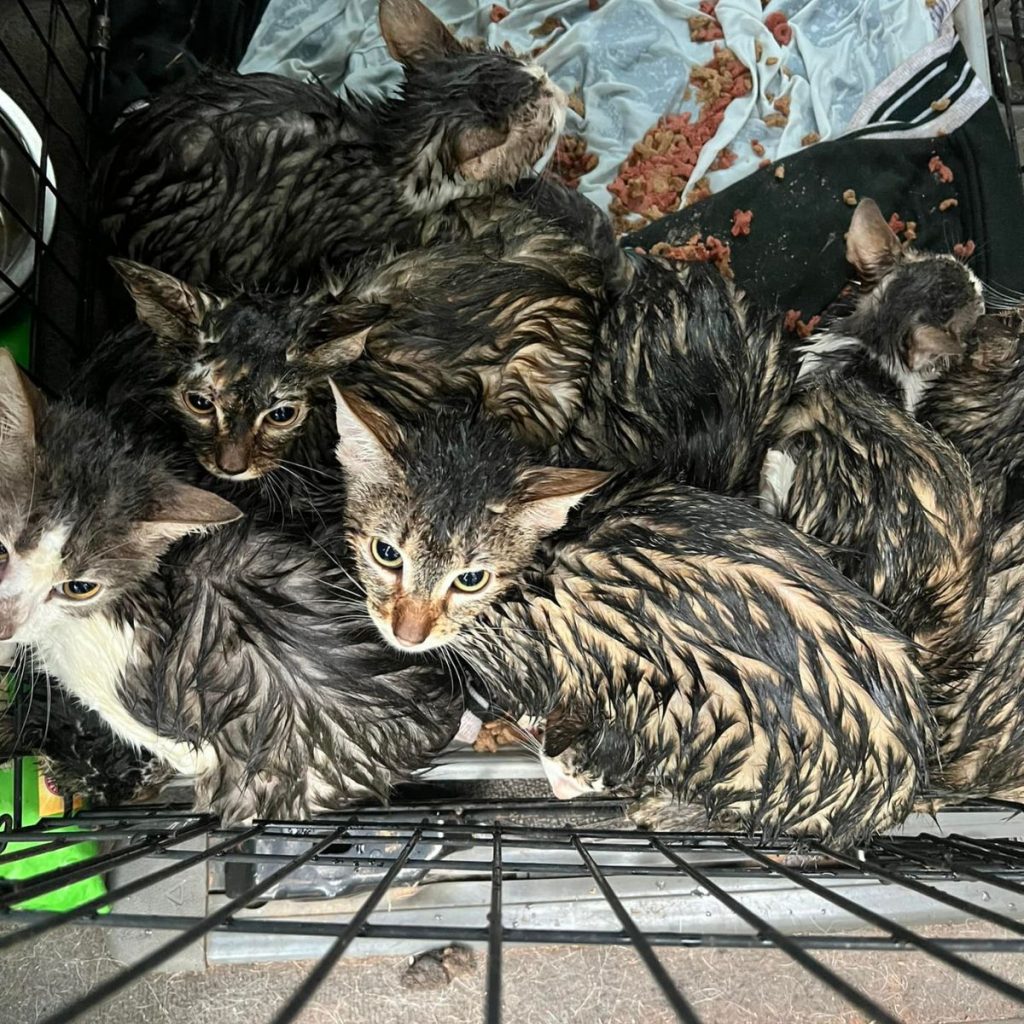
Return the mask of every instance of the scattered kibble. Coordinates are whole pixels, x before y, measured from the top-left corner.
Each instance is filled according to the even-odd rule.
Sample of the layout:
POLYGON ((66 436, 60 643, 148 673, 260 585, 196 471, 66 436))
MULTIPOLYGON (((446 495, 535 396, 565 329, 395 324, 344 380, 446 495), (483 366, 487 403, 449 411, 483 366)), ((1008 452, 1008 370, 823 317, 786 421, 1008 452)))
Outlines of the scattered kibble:
POLYGON ((690 41, 695 42, 709 42, 724 38, 724 33, 717 19, 698 14, 687 19, 690 33, 690 41))
POLYGON ((801 320, 797 323, 796 330, 798 335, 802 338, 807 338, 812 334, 821 320, 821 315, 815 315, 805 322, 801 320))
POLYGON ((943 97, 938 100, 931 102, 930 106, 933 111, 940 112, 945 111, 951 105, 951 99, 948 97, 943 97))
POLYGON ((577 188, 581 177, 595 169, 598 163, 597 155, 588 151, 586 140, 582 135, 564 134, 559 139, 550 164, 545 171, 546 175, 556 178, 572 189, 577 188))
POLYGON ((764 22, 765 26, 772 34, 778 44, 784 46, 789 44, 792 40, 792 29, 788 22, 786 15, 780 12, 775 12, 766 16, 764 22))
POLYGON ((769 167, 772 161, 767 158, 760 160, 758 167, 759 169, 763 169, 769 167))
POLYGON ((968 240, 967 242, 954 244, 953 252, 957 259, 968 260, 974 253, 976 249, 976 243, 972 240, 968 240))
POLYGON ((754 48, 755 56, 755 60, 759 63, 763 55, 763 46, 760 40, 755 40, 754 48))
POLYGON ((800 320, 802 315, 802 311, 798 309, 788 309, 785 315, 784 322, 784 329, 791 333, 796 331, 797 324, 800 320))
POLYGON ((753 214, 750 210, 744 210, 735 209, 732 216, 731 233, 733 237, 749 236, 751 231, 751 225, 753 214))
POLYGON ((710 234, 702 241, 700 234, 694 234, 683 246, 673 246, 663 242, 657 244, 650 249, 651 254, 681 262, 712 262, 726 278, 733 278, 733 272, 731 266, 731 247, 710 234))
POLYGON ((780 97, 774 101, 773 106, 774 109, 788 118, 790 115, 790 110, 791 98, 789 95, 780 97))
POLYGON ((944 163, 938 155, 933 155, 929 161, 928 170, 942 183, 952 183, 954 180, 954 173, 944 163))
POLYGON ((497 23, 501 21, 509 15, 509 10, 503 6, 497 4, 493 4, 490 9, 490 21, 493 23, 497 23))
POLYGON ((842 197, 845 204, 851 206, 856 206, 858 201, 856 193, 853 189, 848 189, 843 192, 842 197))
POLYGON ((806 322, 802 318, 802 310, 790 309, 785 314, 783 325, 786 331, 797 334, 800 338, 806 338, 811 335, 821 320, 821 315, 811 316, 806 322))
POLYGON ((762 158, 765 154, 765 146, 758 140, 751 140, 751 147, 755 155, 762 158))
POLYGON ((517 726, 505 721, 498 720, 483 723, 476 739, 473 744, 473 749, 478 752, 494 753, 502 747, 523 745, 525 740, 525 732, 517 726))
POLYGON ((942 200, 938 205, 939 212, 945 212, 958 206, 958 200, 954 198, 949 198, 942 200))
POLYGON ((765 61, 766 66, 774 66, 778 64, 779 60, 777 57, 771 56, 773 57, 768 57, 765 61))
POLYGON ((914 221, 907 221, 904 233, 905 242, 910 243, 917 239, 917 223, 914 221))
POLYGON ((801 138, 801 146, 806 147, 812 145, 820 141, 820 133, 813 131, 808 133, 801 138))
POLYGON ((588 7, 591 12, 599 11, 600 5, 600 0, 588 0, 588 7))
POLYGON ((893 233, 898 235, 906 229, 906 223, 899 217, 898 213, 893 212, 888 221, 889 226, 893 233))
POLYGON ((775 169, 774 175, 778 180, 782 180, 785 175, 785 167, 782 163, 775 169))
POLYGON ((568 108, 575 112, 581 118, 585 117, 585 105, 584 100, 580 92, 576 89, 568 96, 567 103, 568 108))
POLYGON ((785 127, 788 123, 788 118, 781 114, 777 113, 773 113, 764 117, 763 122, 768 127, 785 127))

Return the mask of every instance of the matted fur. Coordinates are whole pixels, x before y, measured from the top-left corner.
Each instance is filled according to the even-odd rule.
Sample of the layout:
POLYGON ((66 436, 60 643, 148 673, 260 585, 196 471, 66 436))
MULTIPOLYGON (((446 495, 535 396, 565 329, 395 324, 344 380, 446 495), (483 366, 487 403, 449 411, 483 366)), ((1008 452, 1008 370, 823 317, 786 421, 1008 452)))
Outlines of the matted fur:
POLYGON ((767 446, 790 393, 796 365, 782 342, 780 323, 749 308, 741 292, 707 264, 678 264, 654 257, 634 256, 635 266, 631 279, 602 322, 580 415, 562 452, 565 460, 613 469, 664 464, 671 457, 671 470, 690 483, 720 492, 739 493, 755 487, 767 446))
POLYGON ((0 463, 7 483, 0 496, 0 633, 26 649, 31 663, 100 715, 124 742, 152 750, 178 772, 196 775, 196 806, 234 822, 256 816, 302 818, 368 792, 385 799, 390 786, 426 762, 457 730, 462 710, 461 696, 439 670, 400 658, 376 639, 353 579, 330 551, 330 538, 302 543, 254 521, 241 521, 168 549, 176 538, 237 519, 237 509, 213 495, 176 482, 158 458, 130 447, 106 419, 91 411, 60 403, 45 408, 0 352, 0 463), (93 598, 73 601, 60 591, 68 579, 100 583, 93 598))
POLYGON ((703 809, 704 824, 737 815, 747 827, 852 842, 902 819, 922 782, 934 729, 910 643, 889 624, 873 602, 813 551, 798 534, 742 502, 672 483, 613 481, 599 490, 561 532, 555 532, 573 503, 601 482, 592 475, 573 484, 570 470, 545 469, 493 423, 441 415, 401 427, 371 409, 343 414, 340 454, 350 486, 349 531, 374 620, 392 643, 408 604, 426 619, 419 649, 444 646, 460 654, 511 713, 571 721, 567 766, 586 788, 654 785, 670 802, 694 802, 703 809), (476 595, 444 594, 452 573, 486 567, 492 581, 476 595), (404 558, 399 570, 375 568, 369 544, 382 537, 404 558), (547 494, 561 486, 563 505, 535 497, 540 479, 547 494))
POLYGON ((1016 519, 1003 531, 994 544, 986 588, 982 625, 975 658, 976 666, 953 695, 940 734, 942 772, 937 780, 952 790, 971 796, 993 796, 1016 801, 1024 797, 1024 574, 1024 520, 1018 508, 1016 519))
POLYGON ((289 287, 317 275, 324 260, 334 268, 378 245, 414 245, 424 224, 455 198, 480 194, 513 182, 539 159, 564 120, 564 96, 539 67, 509 53, 460 44, 417 0, 381 0, 381 22, 391 53, 405 64, 405 80, 394 98, 340 100, 317 82, 302 83, 267 74, 240 75, 210 72, 187 82, 124 118, 99 174, 102 227, 118 252, 197 284, 289 287))

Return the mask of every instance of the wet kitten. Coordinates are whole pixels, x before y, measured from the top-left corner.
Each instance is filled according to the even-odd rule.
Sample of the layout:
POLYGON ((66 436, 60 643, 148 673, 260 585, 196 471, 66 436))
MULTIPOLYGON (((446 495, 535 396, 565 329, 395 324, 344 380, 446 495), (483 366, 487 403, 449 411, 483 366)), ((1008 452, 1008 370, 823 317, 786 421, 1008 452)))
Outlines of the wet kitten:
POLYGON ((862 274, 865 288, 852 313, 804 347, 797 388, 762 467, 761 495, 767 508, 790 524, 834 548, 833 562, 889 609, 896 626, 921 646, 920 659, 938 707, 969 666, 984 584, 987 539, 985 499, 963 457, 946 440, 908 416, 949 358, 955 358, 979 311, 977 283, 970 271, 949 257, 905 252, 873 202, 865 199, 855 212, 847 239, 848 258, 862 274))
POLYGON ((397 657, 375 640, 359 601, 347 598, 353 582, 330 553, 329 539, 303 545, 252 520, 237 522, 239 511, 220 497, 174 480, 159 459, 128 446, 106 420, 94 412, 66 404, 47 405, 26 383, 7 353, 0 353, 0 468, 6 485, 0 493, 0 638, 29 649, 30 661, 103 719, 121 740, 151 750, 176 772, 196 776, 196 806, 234 822, 258 816, 302 818, 368 792, 385 798, 391 784, 422 765, 458 728, 462 702, 442 673, 397 657), (186 537, 218 527, 210 537, 186 537))
POLYGON ((173 460, 183 472, 195 474, 197 465, 221 483, 217 489, 243 503, 254 491, 272 509, 281 501, 294 511, 321 499, 332 473, 333 417, 325 376, 357 358, 363 349, 363 337, 339 337, 332 311, 294 297, 236 293, 224 298, 151 268, 125 260, 111 260, 134 299, 139 323, 104 338, 86 365, 76 386, 78 395, 94 403, 103 403, 120 425, 173 460))
POLYGON ((706 825, 737 814, 748 827, 852 842, 902 819, 922 781, 933 728, 910 643, 893 629, 871 601, 816 554, 796 533, 739 501, 671 483, 615 478, 596 471, 550 467, 487 420, 441 413, 405 427, 353 395, 338 393, 339 459, 346 472, 348 534, 371 616, 386 640, 401 650, 457 652, 516 717, 559 715, 581 723, 565 743, 571 757, 547 764, 560 796, 605 787, 653 786, 664 795, 643 809, 646 820, 683 802, 700 804, 706 825), (597 487, 580 512, 567 522, 571 508, 597 487), (563 778, 572 760, 576 779, 563 778))
POLYGON ((424 226, 454 200, 487 192, 513 182, 539 159, 564 122, 565 96, 537 65, 508 53, 460 43, 418 0, 380 0, 380 26, 390 54, 404 65, 405 79, 397 98, 340 100, 318 83, 300 83, 270 75, 205 74, 129 115, 118 129, 101 173, 102 225, 118 252, 194 283, 216 288, 243 284, 281 290, 316 276, 324 262, 336 269, 375 246, 415 246, 424 226))
POLYGON ((593 341, 602 314, 603 264, 523 208, 512 208, 470 242, 438 242, 428 250, 386 256, 304 295, 237 294, 224 298, 128 260, 112 261, 132 292, 141 324, 106 338, 85 369, 80 393, 107 406, 125 426, 188 465, 194 460, 216 478, 239 486, 219 492, 243 502, 246 482, 262 481, 268 505, 286 496, 292 506, 320 502, 327 473, 337 473, 333 404, 325 380, 328 372, 396 411, 416 411, 461 396, 478 397, 523 437, 546 448, 559 443, 580 411, 593 341))
POLYGON ((1004 516, 1004 490, 1019 488, 1024 463, 1024 313, 1020 310, 982 316, 965 358, 951 366, 932 384, 917 413, 919 419, 933 428, 965 455, 979 481, 986 487, 997 515, 1004 516))

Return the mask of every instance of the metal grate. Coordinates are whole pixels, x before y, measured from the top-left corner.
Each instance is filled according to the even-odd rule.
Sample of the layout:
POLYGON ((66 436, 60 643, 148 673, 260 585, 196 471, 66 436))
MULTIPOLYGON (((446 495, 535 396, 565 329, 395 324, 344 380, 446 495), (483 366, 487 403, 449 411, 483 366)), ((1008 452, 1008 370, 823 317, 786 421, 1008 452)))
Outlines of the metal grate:
MULTIPOLYGON (((503 1020, 502 954, 516 944, 631 946, 680 1021, 702 1020, 682 981, 667 969, 659 953, 667 947, 770 950, 782 954, 871 1020, 892 1023, 899 1018, 817 956, 822 950, 873 951, 917 950, 935 961, 936 967, 1024 1006, 1024 989, 1001 973, 972 961, 973 953, 1007 954, 1006 965, 1024 951, 1024 918, 1014 910, 1024 894, 1024 841, 1006 837, 1006 822, 1024 806, 987 804, 960 811, 953 831, 882 837, 851 854, 819 844, 761 846, 749 837, 728 834, 646 833, 565 824, 566 806, 531 801, 462 807, 426 805, 364 809, 307 823, 259 822, 246 829, 225 832, 205 817, 166 807, 86 813, 73 819, 85 832, 55 833, 70 820, 51 820, 6 838, 43 842, 45 846, 0 855, 0 865, 65 845, 98 839, 108 847, 90 860, 0 888, 0 903, 11 929, 0 933, 0 953, 76 921, 158 935, 151 951, 44 1020, 46 1024, 75 1020, 163 966, 189 945, 214 938, 304 941, 318 956, 300 985, 265 1015, 274 1024, 295 1020, 344 954, 362 941, 403 940, 419 950, 455 943, 474 944, 486 949, 485 1021, 503 1020), (261 916, 258 904, 309 869, 346 879, 347 910, 327 916, 261 916), (138 899, 198 869, 215 882, 210 904, 197 913, 137 912, 138 899), (110 892, 69 913, 16 911, 12 907, 100 871, 112 873, 110 892), (477 894, 483 881, 489 895, 442 916, 417 907, 417 898, 439 883, 471 885, 477 894), (933 938, 906 921, 984 921, 993 935, 933 938), (1004 837, 992 837, 974 823, 1001 819, 1004 837), (505 901, 511 885, 518 886, 514 906, 505 901), (538 902, 523 904, 523 885, 538 902)), ((608 814, 613 804, 584 806, 608 814)))
POLYGON ((1021 160, 1021 168, 1024 173, 1024 88, 1024 0, 988 0, 989 34, 993 74, 993 88, 1003 107, 1004 115, 1013 145, 1021 160))

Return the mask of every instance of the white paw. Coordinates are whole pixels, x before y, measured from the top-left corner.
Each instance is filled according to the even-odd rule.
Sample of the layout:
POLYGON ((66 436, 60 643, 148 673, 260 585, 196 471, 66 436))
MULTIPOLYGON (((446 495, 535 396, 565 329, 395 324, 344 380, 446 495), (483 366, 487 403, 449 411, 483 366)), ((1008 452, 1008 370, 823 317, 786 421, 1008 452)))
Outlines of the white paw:
POLYGON ((770 449, 766 455, 762 469, 760 484, 760 497, 764 510, 777 517, 781 516, 784 510, 793 485, 796 468, 796 462, 789 454, 777 449, 770 449))

